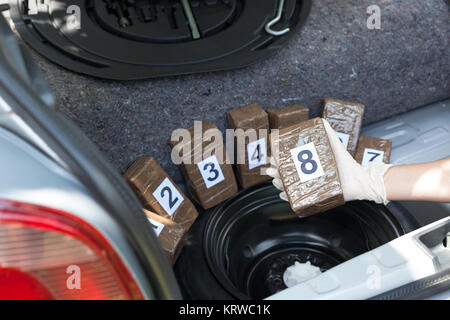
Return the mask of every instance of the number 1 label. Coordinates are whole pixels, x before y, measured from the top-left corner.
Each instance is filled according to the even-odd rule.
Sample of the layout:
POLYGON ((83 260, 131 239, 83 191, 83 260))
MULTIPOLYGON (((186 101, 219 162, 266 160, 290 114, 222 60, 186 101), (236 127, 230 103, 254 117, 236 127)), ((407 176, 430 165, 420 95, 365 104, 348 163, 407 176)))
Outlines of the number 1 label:
POLYGON ((324 175, 324 172, 319 159, 314 143, 313 142, 300 146, 290 150, 297 172, 302 183, 306 182, 324 175))
POLYGON ((164 227, 164 224, 158 222, 152 219, 148 218, 149 221, 157 237, 159 237, 160 234, 164 227))
POLYGON ((383 162, 384 155, 384 151, 375 149, 365 148, 361 165, 364 166, 368 164, 370 162, 375 162, 379 163, 383 162))
POLYGON ((223 181, 225 179, 219 164, 215 155, 213 155, 208 158, 202 161, 197 164, 207 189, 208 189, 223 181))
POLYGON ((266 140, 267 139, 264 138, 251 142, 247 145, 248 160, 249 170, 251 170, 267 163, 267 153, 266 140))
POLYGON ((163 181, 153 193, 153 195, 167 213, 172 217, 173 214, 184 200, 183 196, 179 193, 177 189, 167 177, 163 181))

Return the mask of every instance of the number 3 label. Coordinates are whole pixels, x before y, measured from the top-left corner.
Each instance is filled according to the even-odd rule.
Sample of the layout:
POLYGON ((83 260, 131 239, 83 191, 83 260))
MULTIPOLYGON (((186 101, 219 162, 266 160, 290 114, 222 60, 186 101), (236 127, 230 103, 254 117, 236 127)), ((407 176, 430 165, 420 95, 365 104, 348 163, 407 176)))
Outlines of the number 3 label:
POLYGON ((252 142, 247 145, 248 160, 249 170, 251 170, 267 163, 266 140, 267 139, 263 138, 252 142))
POLYGON ((179 193, 177 189, 167 177, 163 181, 153 193, 153 195, 167 213, 172 217, 173 214, 184 200, 183 196, 179 193))
POLYGON ((322 167, 315 147, 312 142, 305 145, 300 146, 290 150, 297 172, 302 183, 306 182, 324 175, 324 172, 322 167))
POLYGON ((197 164, 207 189, 208 189, 223 181, 225 179, 219 164, 215 155, 214 155, 202 161, 197 164))
POLYGON ((384 155, 384 151, 380 150, 371 149, 369 148, 365 148, 363 157, 361 165, 364 166, 368 164, 370 162, 376 162, 380 163, 383 162, 384 155))

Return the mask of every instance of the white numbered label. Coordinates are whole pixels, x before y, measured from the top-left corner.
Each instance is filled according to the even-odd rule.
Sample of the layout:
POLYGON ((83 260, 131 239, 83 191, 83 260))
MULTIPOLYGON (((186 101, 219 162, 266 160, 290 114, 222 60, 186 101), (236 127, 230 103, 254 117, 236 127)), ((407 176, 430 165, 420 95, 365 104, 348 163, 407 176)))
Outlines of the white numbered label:
POLYGON ((249 166, 249 170, 251 170, 267 163, 267 147, 266 138, 262 138, 262 139, 257 140, 247 144, 248 162, 249 166))
POLYGON ((384 151, 375 149, 365 148, 361 165, 364 166, 368 164, 370 162, 376 162, 380 163, 383 162, 384 155, 384 151))
POLYGON ((152 228, 154 231, 157 237, 159 237, 160 234, 164 227, 164 225, 163 224, 149 218, 148 219, 149 221, 152 226, 152 228))
POLYGON ((319 177, 325 175, 319 159, 314 143, 313 142, 300 146, 290 150, 293 160, 301 182, 303 183, 308 181, 319 177))
POLYGON ((225 179, 219 164, 215 155, 213 155, 197 164, 207 189, 208 189, 223 181, 225 179))
POLYGON ((347 149, 349 141, 350 136, 347 134, 339 132, 336 132, 337 135, 339 139, 342 143, 346 149, 347 149))
POLYGON ((168 178, 165 178, 163 181, 153 193, 153 195, 167 213, 172 217, 173 214, 184 200, 183 196, 180 194, 176 188, 168 178))

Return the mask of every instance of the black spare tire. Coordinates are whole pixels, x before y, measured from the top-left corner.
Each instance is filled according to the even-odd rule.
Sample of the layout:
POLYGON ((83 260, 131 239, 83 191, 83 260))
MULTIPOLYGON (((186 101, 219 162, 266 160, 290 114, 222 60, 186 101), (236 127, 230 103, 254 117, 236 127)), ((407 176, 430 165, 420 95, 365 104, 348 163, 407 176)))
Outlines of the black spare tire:
POLYGON ((365 201, 355 201, 322 213, 305 218, 299 218, 293 215, 288 203, 279 199, 277 190, 269 183, 241 192, 215 208, 202 212, 188 234, 187 242, 175 266, 175 272, 185 299, 262 299, 286 288, 282 277, 285 269, 297 261, 302 262, 310 261, 314 265, 325 271, 343 262, 388 242, 408 232, 399 221, 412 221, 407 212, 403 212, 401 218, 396 217, 385 206, 365 201))
POLYGON ((48 1, 29 1, 9 0, 11 17, 21 38, 37 51, 52 61, 70 70, 101 78, 120 80, 134 80, 165 76, 233 69, 249 65, 275 54, 287 44, 288 40, 302 28, 309 14, 312 0, 286 0, 283 5, 281 18, 267 32, 266 27, 276 17, 282 3, 277 0, 223 0, 193 1, 165 0, 70 0, 48 1), (39 5, 37 9, 32 6, 33 2, 39 5), (273 34, 285 30, 282 34, 273 34))

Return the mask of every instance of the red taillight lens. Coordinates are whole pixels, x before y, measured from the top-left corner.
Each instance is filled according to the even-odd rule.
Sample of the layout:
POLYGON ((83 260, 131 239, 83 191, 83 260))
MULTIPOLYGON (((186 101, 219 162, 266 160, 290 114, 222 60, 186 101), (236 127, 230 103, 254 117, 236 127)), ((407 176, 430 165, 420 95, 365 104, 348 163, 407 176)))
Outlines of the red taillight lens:
POLYGON ((0 200, 0 299, 81 299, 85 300, 96 299, 143 299, 142 295, 126 267, 105 238, 95 229, 79 218, 62 211, 34 205, 4 200, 0 200))
POLYGON ((0 268, 0 300, 19 300, 17 299, 26 300, 50 300, 54 298, 42 282, 31 274, 16 269, 6 268, 0 268))

